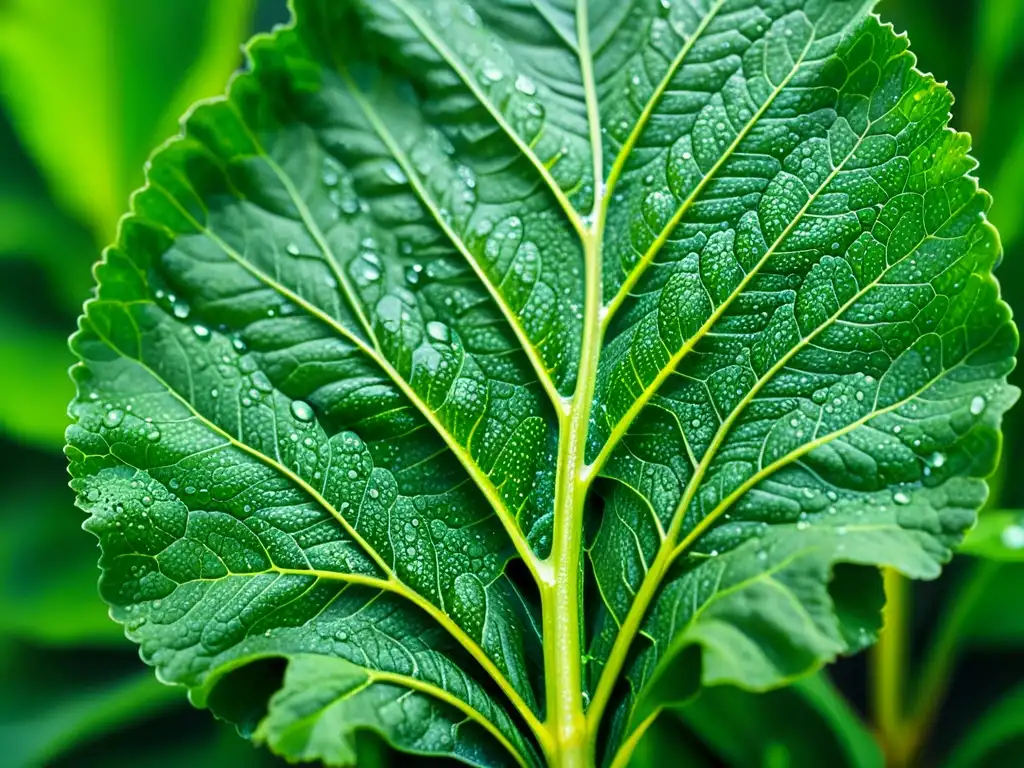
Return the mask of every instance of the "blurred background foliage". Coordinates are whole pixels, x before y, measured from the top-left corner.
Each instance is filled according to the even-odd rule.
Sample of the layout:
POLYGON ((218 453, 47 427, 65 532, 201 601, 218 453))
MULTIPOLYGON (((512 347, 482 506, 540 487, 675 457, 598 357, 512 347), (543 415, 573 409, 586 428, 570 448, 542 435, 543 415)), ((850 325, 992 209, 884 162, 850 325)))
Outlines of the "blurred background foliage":
MULTIPOLYGON (((96 594, 96 543, 80 529, 60 452, 71 390, 66 337, 91 286, 90 266, 113 236, 131 191, 142 184, 144 161, 154 147, 175 133, 178 119, 194 101, 221 93, 231 72, 242 64, 240 43, 288 17, 283 0, 0 0, 0 377, 0 445, 3 534, 0 538, 0 763, 6 766, 179 765, 276 765, 276 761, 187 703, 182 691, 160 685, 104 610, 96 594)), ((1024 508, 1024 486, 1006 475, 1024 459, 1024 410, 1016 409, 1007 421, 1003 461, 980 524, 939 582, 912 586, 890 575, 887 627, 881 648, 764 696, 719 687, 660 719, 636 752, 633 766, 718 766, 947 766, 951 768, 1024 765, 1024 517, 1011 510, 1024 508)), ((899 30, 908 30, 921 69, 947 81, 957 97, 953 126, 972 133, 983 182, 996 198, 991 214, 1003 237, 1006 258, 998 274, 1011 306, 1024 307, 1024 0, 881 0, 878 11, 899 30)), ((386 766, 390 760, 380 745, 367 739, 360 766, 386 766)))

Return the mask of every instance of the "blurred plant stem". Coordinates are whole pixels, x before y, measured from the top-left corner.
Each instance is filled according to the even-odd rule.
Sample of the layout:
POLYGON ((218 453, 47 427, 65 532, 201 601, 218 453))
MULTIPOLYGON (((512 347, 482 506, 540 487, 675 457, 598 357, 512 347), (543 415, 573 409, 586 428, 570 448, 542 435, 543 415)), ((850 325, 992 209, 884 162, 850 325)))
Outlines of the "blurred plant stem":
MULTIPOLYGON (((886 603, 883 613, 883 627, 878 644, 872 649, 870 658, 871 676, 870 682, 873 717, 876 733, 890 768, 905 768, 916 764, 946 697, 950 680, 962 646, 966 625, 976 604, 997 575, 1001 565, 997 562, 981 559, 971 564, 961 583, 951 596, 933 634, 934 638, 926 653, 924 662, 910 687, 912 691, 908 702, 908 667, 912 612, 911 582, 893 569, 884 569, 886 603)), ((1006 475, 1006 464, 1002 461, 990 481, 990 498, 980 514, 998 505, 1006 475)))
POLYGON ((886 758, 886 764, 892 768, 902 768, 910 764, 905 735, 905 704, 906 670, 909 628, 908 621, 910 597, 910 585, 907 579, 895 570, 887 568, 883 571, 886 602, 883 612, 883 627, 879 641, 872 651, 870 659, 872 711, 876 733, 886 758))

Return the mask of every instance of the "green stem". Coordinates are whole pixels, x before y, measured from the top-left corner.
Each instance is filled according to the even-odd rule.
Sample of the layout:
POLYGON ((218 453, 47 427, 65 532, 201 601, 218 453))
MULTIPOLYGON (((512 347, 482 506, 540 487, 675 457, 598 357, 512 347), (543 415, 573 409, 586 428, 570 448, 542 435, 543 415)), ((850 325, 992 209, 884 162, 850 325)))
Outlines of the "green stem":
POLYGON ((545 677, 547 689, 547 716, 553 744, 552 765, 558 768, 583 768, 588 765, 587 724, 582 701, 581 639, 582 633, 580 615, 584 512, 590 479, 586 474, 585 448, 595 381, 598 356, 594 348, 599 342, 600 271, 592 264, 599 256, 600 234, 590 234, 585 244, 588 267, 587 302, 588 307, 577 389, 563 418, 558 459, 552 551, 546 564, 551 566, 550 580, 542 586, 543 628, 545 638, 551 638, 545 645, 545 677))
POLYGON ((905 667, 907 655, 909 583, 905 577, 893 569, 887 567, 884 571, 886 603, 883 613, 883 629, 878 643, 873 650, 871 658, 871 676, 873 710, 876 729, 890 768, 902 768, 908 764, 903 727, 904 721, 905 667))
POLYGON ((553 744, 552 765, 558 768, 583 768, 588 765, 587 725, 582 698, 581 641, 582 631, 580 615, 584 512, 591 478, 587 472, 585 448, 595 384, 600 340, 600 221, 598 228, 586 238, 584 245, 587 266, 586 313, 577 389, 562 420, 556 481, 555 512, 552 549, 547 565, 551 568, 550 579, 542 588, 543 628, 545 639, 545 677, 547 689, 547 716, 553 744))
POLYGON ((582 235, 585 276, 585 290, 582 344, 575 391, 570 401, 562 403, 551 556, 541 565, 548 570, 541 582, 546 698, 546 725, 551 737, 548 757, 552 768, 589 768, 587 719, 584 712, 582 674, 581 580, 583 561, 583 524, 587 495, 592 478, 586 467, 586 446, 602 338, 601 317, 601 253, 606 210, 603 180, 600 124, 589 38, 589 24, 586 0, 577 2, 577 30, 582 75, 585 88, 593 158, 594 216, 582 235))

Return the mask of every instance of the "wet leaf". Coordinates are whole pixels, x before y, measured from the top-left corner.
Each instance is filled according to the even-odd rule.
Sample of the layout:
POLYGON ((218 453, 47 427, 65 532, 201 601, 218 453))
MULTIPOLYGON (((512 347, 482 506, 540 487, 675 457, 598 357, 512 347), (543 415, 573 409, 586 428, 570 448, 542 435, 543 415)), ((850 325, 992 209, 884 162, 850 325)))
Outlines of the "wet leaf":
POLYGON ((683 0, 627 3, 295 0, 296 23, 253 42, 251 71, 235 79, 227 98, 198 106, 180 139, 160 150, 104 263, 72 346, 81 359, 68 448, 74 487, 102 546, 101 593, 158 673, 288 758, 352 765, 361 728, 380 732, 395 748, 483 765, 622 765, 657 714, 707 684, 772 689, 872 642, 882 600, 877 565, 932 579, 973 520, 998 451, 1000 419, 1017 395, 1006 383, 1018 339, 992 273, 1001 253, 964 135, 948 131, 949 91, 916 70, 905 40, 872 16, 865 0, 683 0))

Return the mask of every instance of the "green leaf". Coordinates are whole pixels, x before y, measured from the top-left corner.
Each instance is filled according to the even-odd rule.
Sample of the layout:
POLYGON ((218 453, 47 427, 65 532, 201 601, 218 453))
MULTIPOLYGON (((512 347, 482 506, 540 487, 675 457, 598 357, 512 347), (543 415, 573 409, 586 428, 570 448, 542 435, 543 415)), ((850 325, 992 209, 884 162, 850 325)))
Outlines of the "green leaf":
POLYGON ((501 762, 504 758, 479 734, 465 733, 474 729, 473 721, 462 722, 459 710, 464 705, 445 705, 420 692, 410 692, 407 682, 370 672, 345 660, 313 656, 298 656, 290 661, 284 684, 271 700, 268 714, 255 733, 257 742, 266 742, 272 750, 294 762, 322 760, 329 765, 362 765, 354 739, 357 731, 374 731, 389 738, 393 745, 407 752, 430 756, 449 755, 472 765, 487 765, 501 762))
POLYGON ((74 526, 69 494, 60 487, 61 475, 38 471, 29 476, 25 486, 31 486, 32 490, 5 488, 3 521, 6 534, 0 542, 0 635, 50 646, 68 645, 129 648, 117 627, 96 607, 96 550, 94 542, 82 536, 74 526), (49 562, 54 552, 60 552, 60 558, 49 562), (41 562, 48 562, 47 568, 38 568, 41 562), (34 578, 24 577, 31 572, 34 578))
POLYGON ((728 686, 709 688, 691 703, 674 710, 679 719, 728 764, 738 766, 773 765, 773 756, 781 756, 781 764, 793 767, 823 765, 879 768, 885 764, 880 749, 870 732, 823 675, 809 677, 781 690, 763 694, 753 694, 728 686))
POLYGON ((236 44, 245 38, 251 14, 252 0, 225 0, 213 4, 195 0, 143 4, 126 0, 89 0, 61 4, 59 11, 31 0, 11 0, 0 8, 0 82, 10 116, 57 198, 102 240, 112 236, 127 193, 141 181, 141 166, 152 146, 172 133, 182 111, 196 99, 215 94, 238 63, 236 44), (205 38, 194 31, 205 30, 205 38))
POLYGON ((977 768, 1010 764, 1019 756, 1024 740, 1024 686, 1019 686, 983 713, 973 725, 971 730, 953 750, 948 759, 942 764, 947 768, 977 768))
POLYGON ((251 71, 235 79, 226 98, 197 106, 180 137, 155 155, 71 344, 80 360, 67 449, 75 491, 101 546, 101 594, 163 678, 288 758, 353 764, 360 730, 375 731, 395 747, 485 765, 621 766, 661 710, 714 683, 760 690, 779 686, 873 640, 883 599, 877 565, 933 579, 979 508, 998 451, 1000 418, 1018 394, 1006 384, 1018 338, 991 272, 1001 254, 964 136, 947 130, 950 93, 917 71, 903 39, 870 15, 867 0, 613 1, 295 0, 295 22, 250 45, 251 71))
POLYGON ((1024 513, 1012 511, 991 511, 981 515, 976 526, 970 530, 957 551, 963 554, 1000 562, 1020 563, 1024 561, 1024 513))
POLYGON ((628 733, 664 704, 658 688, 645 704, 637 695, 664 674, 685 647, 699 647, 703 683, 769 689, 871 641, 878 626, 878 580, 857 572, 833 580, 836 564, 888 565, 916 578, 934 578, 986 495, 981 481, 996 463, 998 419, 1017 393, 994 383, 1011 368, 1017 336, 987 274, 1000 256, 998 239, 983 217, 990 201, 967 174, 973 167, 965 136, 944 129, 951 100, 947 90, 916 71, 905 41, 872 18, 849 30, 857 16, 851 4, 834 3, 815 21, 802 14, 783 15, 771 26, 753 9, 749 26, 768 36, 756 55, 766 56, 767 69, 749 67, 749 80, 736 76, 717 87, 718 98, 678 107, 692 113, 693 132, 638 169, 630 220, 646 222, 611 252, 614 301, 628 288, 636 302, 615 321, 600 373, 598 433, 610 437, 594 455, 604 467, 606 508, 591 553, 607 613, 599 619, 592 655, 596 702, 608 700, 614 678, 602 669, 622 666, 631 647, 622 639, 641 629, 649 646, 628 663, 631 691, 617 713, 617 725, 628 733), (646 610, 664 577, 668 581, 649 615, 646 610))
POLYGON ((0 702, 0 739, 5 749, 4 761, 9 765, 22 767, 52 765, 55 759, 89 743, 99 740, 110 731, 135 725, 166 710, 180 700, 173 690, 161 685, 149 674, 140 671, 116 674, 108 667, 106 680, 98 681, 68 663, 66 658, 26 653, 25 648, 16 648, 13 659, 0 659, 4 674, 5 695, 0 702), (76 686, 69 685, 69 680, 75 680, 76 686))
POLYGON ((60 332, 36 327, 9 312, 1 311, 0 316, 0 357, 4 362, 6 373, 0 379, 0 431, 26 444, 59 451, 67 420, 65 403, 74 390, 68 381, 66 371, 74 359, 68 351, 66 341, 60 332))

